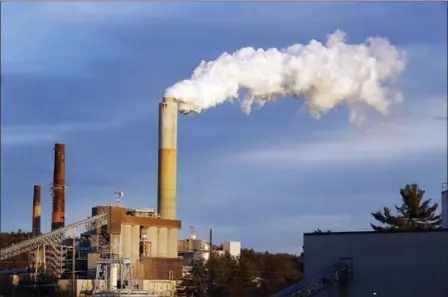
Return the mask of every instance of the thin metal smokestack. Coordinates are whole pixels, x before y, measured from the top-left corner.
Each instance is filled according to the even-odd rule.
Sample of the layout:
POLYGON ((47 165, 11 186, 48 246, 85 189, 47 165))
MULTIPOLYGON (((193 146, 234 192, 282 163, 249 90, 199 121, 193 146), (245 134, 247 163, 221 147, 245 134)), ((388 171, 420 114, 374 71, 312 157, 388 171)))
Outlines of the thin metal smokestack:
POLYGON ((173 98, 163 98, 163 101, 159 105, 159 142, 158 175, 158 211, 161 217, 165 219, 176 219, 176 200, 177 166, 177 122, 178 106, 176 100, 173 98))
POLYGON ((32 228, 32 231, 33 237, 39 235, 41 232, 41 186, 39 185, 34 185, 33 204, 32 228))
POLYGON ((65 144, 56 143, 54 149, 55 153, 54 160, 54 169, 53 182, 52 193, 53 199, 52 220, 52 224, 51 229, 54 230, 63 227, 65 224, 65 160, 65 144))

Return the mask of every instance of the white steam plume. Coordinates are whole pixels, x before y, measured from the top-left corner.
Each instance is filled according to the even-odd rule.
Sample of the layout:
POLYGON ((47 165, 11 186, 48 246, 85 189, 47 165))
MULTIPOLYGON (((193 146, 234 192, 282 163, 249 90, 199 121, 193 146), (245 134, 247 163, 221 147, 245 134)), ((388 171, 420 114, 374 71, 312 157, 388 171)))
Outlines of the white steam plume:
POLYGON ((166 90, 165 97, 173 97, 179 100, 179 109, 181 113, 199 112, 216 106, 226 101, 237 99, 242 89, 248 91, 240 106, 249 114, 253 103, 263 104, 270 101, 287 96, 304 99, 309 112, 312 116, 318 117, 340 104, 346 103, 351 109, 350 121, 360 120, 354 109, 360 102, 374 108, 383 115, 387 114, 391 102, 401 100, 401 93, 392 89, 390 85, 406 67, 406 52, 398 50, 384 38, 368 38, 365 44, 345 44, 345 33, 338 30, 329 36, 326 45, 314 40, 306 45, 296 44, 284 49, 266 49, 243 48, 231 54, 224 53, 215 61, 208 62, 202 61, 194 71, 190 79, 181 81, 166 90))

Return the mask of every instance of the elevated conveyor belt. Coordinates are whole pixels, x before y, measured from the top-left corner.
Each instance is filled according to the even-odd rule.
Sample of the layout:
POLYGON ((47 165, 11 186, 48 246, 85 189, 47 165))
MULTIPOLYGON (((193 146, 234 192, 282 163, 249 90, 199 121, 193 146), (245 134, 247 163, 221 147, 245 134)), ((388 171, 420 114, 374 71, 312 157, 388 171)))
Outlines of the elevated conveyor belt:
POLYGON ((305 276, 303 280, 284 289, 271 296, 272 297, 308 297, 313 296, 325 289, 331 287, 335 285, 343 280, 348 280, 351 276, 351 267, 346 264, 339 264, 326 270, 324 270, 311 276, 305 276))
POLYGON ((0 250, 0 261, 10 258, 35 249, 40 246, 47 245, 58 245, 67 237, 67 233, 78 227, 83 227, 89 230, 95 229, 99 226, 107 225, 107 215, 108 214, 105 213, 89 218, 61 228, 48 233, 43 234, 27 240, 23 241, 0 250))

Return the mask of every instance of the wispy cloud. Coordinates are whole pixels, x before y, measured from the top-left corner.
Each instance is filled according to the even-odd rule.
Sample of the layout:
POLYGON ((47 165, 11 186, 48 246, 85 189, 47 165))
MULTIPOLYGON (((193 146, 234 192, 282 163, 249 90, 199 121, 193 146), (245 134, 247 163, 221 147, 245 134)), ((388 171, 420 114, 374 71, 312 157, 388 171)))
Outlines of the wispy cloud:
POLYGON ((44 142, 55 141, 60 137, 66 134, 74 132, 95 132, 120 126, 124 123, 121 122, 107 122, 103 123, 63 123, 52 126, 17 125, 2 127, 2 147, 6 147, 44 142))
POLYGON ((376 124, 362 131, 354 129, 345 129, 316 133, 311 141, 292 140, 289 144, 280 146, 276 145, 260 148, 255 148, 230 158, 234 162, 285 167, 308 166, 316 166, 371 162, 383 162, 402 158, 405 159, 411 156, 445 152, 447 148, 447 124, 434 119, 443 111, 443 106, 446 102, 446 98, 442 100, 427 100, 421 104, 416 104, 417 108, 410 108, 400 117, 376 124))

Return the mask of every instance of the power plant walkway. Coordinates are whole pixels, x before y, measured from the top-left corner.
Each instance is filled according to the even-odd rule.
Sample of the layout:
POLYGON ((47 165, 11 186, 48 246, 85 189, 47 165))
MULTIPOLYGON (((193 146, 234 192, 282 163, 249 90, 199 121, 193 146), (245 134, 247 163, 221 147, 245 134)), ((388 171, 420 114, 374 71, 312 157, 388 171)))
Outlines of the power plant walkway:
POLYGON ((38 248, 39 246, 48 245, 53 246, 58 245, 67 237, 67 233, 74 230, 75 228, 83 226, 88 230, 92 230, 97 228, 98 226, 102 226, 107 224, 107 213, 101 214, 75 223, 41 235, 35 237, 7 247, 0 250, 0 261, 19 255, 23 253, 31 251, 38 248))
POLYGON ((307 297, 314 296, 325 289, 329 288, 338 284, 342 285, 346 282, 351 278, 351 269, 349 265, 341 263, 328 269, 315 274, 310 276, 306 276, 303 280, 284 289, 271 296, 272 297, 307 297))

